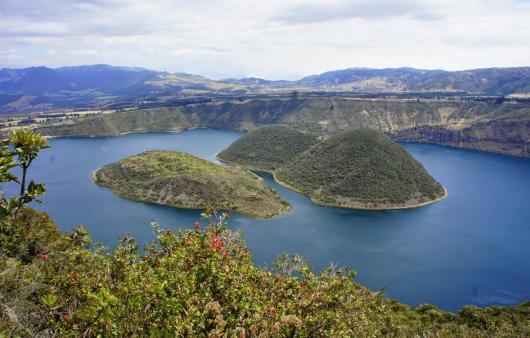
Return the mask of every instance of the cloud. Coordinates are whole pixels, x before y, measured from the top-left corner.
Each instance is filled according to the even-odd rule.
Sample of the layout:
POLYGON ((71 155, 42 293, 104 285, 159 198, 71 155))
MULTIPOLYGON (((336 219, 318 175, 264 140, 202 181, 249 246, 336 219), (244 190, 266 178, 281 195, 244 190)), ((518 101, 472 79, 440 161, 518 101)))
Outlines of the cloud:
POLYGON ((391 0, 374 1, 366 0, 355 0, 351 1, 345 1, 321 3, 310 3, 298 5, 293 7, 278 17, 277 19, 282 22, 293 23, 313 23, 334 20, 360 18, 370 20, 379 20, 397 17, 408 17, 425 20, 438 19, 440 15, 420 1, 408 0, 397 1, 391 0))
POLYGON ((76 50, 70 51, 71 54, 76 55, 90 56, 93 55, 98 55, 101 53, 97 50, 90 50, 82 49, 80 50, 76 50))
POLYGON ((10 49, 8 50, 0 50, 0 63, 10 64, 25 60, 25 56, 18 53, 16 49, 10 49))
POLYGON ((203 75, 214 78, 241 77, 251 74, 260 77, 276 79, 292 79, 329 70, 353 67, 386 67, 409 66, 421 68, 459 69, 498 66, 527 66, 530 53, 530 38, 529 1, 517 0, 311 0, 198 0, 0 0, 0 67, 21 67, 37 65, 55 66, 105 63, 203 75))

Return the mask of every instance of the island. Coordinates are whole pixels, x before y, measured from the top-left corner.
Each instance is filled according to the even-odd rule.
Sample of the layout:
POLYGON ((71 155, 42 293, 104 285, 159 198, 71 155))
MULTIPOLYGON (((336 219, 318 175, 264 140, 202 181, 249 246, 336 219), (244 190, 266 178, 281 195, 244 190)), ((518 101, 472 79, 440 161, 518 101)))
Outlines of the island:
POLYGON ((278 125, 272 125, 259 128, 245 135, 230 145, 230 147, 217 154, 217 158, 224 162, 235 163, 257 170, 272 171, 279 168, 301 152, 305 151, 318 142, 318 136, 311 133, 300 131, 286 126, 278 125))
POLYGON ((137 201, 160 204, 178 208, 197 209, 202 209, 210 203, 222 209, 253 217, 266 218, 288 212, 291 208, 290 204, 279 197, 273 189, 264 185, 262 179, 245 169, 235 166, 221 166, 183 152, 163 151, 153 150, 134 155, 103 167, 93 172, 93 179, 98 185, 110 188, 117 196, 137 201))
MULTIPOLYGON (((313 146, 287 144, 280 138, 270 137, 262 149, 254 142, 245 142, 254 139, 253 133, 262 133, 258 130, 241 139, 219 154, 220 159, 228 162, 245 163, 246 167, 257 170, 266 170, 272 172, 277 182, 291 189, 308 195, 314 203, 328 206, 357 209, 379 210, 400 209, 417 207, 432 203, 446 197, 447 193, 444 187, 432 178, 422 165, 411 156, 406 150, 383 133, 369 128, 350 129, 323 140, 317 141, 313 146), (271 149, 275 149, 280 153, 285 153, 287 149, 303 149, 306 146, 306 150, 294 151, 281 162, 273 161, 270 165, 266 162, 271 149), (245 155, 245 151, 249 154, 264 154, 252 161, 253 156, 245 155)), ((287 133, 294 135, 295 131, 291 130, 287 133)), ((286 127, 281 127, 284 132, 286 127)), ((293 138, 293 143, 298 138, 293 138)))

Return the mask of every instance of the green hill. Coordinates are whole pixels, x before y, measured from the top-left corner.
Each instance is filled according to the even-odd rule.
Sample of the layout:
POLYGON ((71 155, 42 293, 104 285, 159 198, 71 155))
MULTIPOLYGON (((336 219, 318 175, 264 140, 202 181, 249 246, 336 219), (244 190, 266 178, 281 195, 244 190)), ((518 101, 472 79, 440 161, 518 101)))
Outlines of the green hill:
POLYGON ((310 196, 315 203, 348 208, 384 209, 405 208, 417 206, 434 201, 445 196, 445 189, 429 175, 420 163, 415 160, 407 151, 382 133, 370 129, 362 128, 348 130, 319 143, 291 160, 276 173, 276 178, 287 185, 310 196))
POLYGON ((256 169, 267 170, 274 170, 285 164, 294 156, 308 149, 318 142, 318 137, 312 134, 299 131, 285 126, 275 125, 260 128, 249 133, 232 144, 226 149, 217 155, 221 160, 246 166, 256 169))
POLYGON ((96 183, 103 186, 111 188, 118 196, 134 200, 171 206, 181 208, 202 209, 207 203, 212 203, 223 209, 254 217, 269 217, 289 211, 291 206, 277 195, 275 191, 268 187, 264 186, 259 178, 251 173, 235 167, 223 167, 198 158, 186 153, 165 151, 148 151, 132 156, 97 170, 93 175, 96 183))

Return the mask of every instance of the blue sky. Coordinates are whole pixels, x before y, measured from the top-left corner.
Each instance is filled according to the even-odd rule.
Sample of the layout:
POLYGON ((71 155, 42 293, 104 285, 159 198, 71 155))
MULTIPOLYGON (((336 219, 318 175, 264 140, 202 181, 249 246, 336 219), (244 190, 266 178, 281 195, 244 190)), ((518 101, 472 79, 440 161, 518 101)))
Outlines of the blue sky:
POLYGON ((169 0, 0 0, 0 67, 21 67, 38 65, 55 66, 103 63, 198 74, 216 78, 255 76, 273 79, 292 79, 329 70, 353 67, 372 67, 376 68, 408 66, 419 68, 455 70, 499 66, 530 66, 530 0, 349 0, 280 0, 257 1, 247 0, 205 0, 199 1, 169 0))

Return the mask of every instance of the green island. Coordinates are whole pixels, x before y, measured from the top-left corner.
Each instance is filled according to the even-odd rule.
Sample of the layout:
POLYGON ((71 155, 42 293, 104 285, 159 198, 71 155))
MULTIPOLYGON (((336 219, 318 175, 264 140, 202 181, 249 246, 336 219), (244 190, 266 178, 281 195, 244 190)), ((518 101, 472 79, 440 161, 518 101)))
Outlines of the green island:
POLYGON ((218 154, 216 157, 225 162, 234 163, 256 169, 268 171, 275 170, 281 167, 296 155, 308 149, 312 146, 318 143, 318 137, 313 134, 296 130, 289 127, 277 125, 259 128, 245 135, 233 143, 229 147, 218 154))
MULTIPOLYGON (((495 306, 487 307, 465 306, 457 312, 447 312, 428 304, 415 307, 400 303, 385 296, 384 291, 371 290, 357 283, 353 269, 331 267, 317 273, 298 255, 280 255, 271 268, 255 266, 251 253, 239 234, 229 230, 225 215, 211 206, 189 227, 178 231, 164 230, 156 223, 151 223, 156 238, 142 250, 132 236, 124 235, 115 249, 108 249, 92 241, 86 228, 80 227, 64 234, 49 216, 27 206, 46 192, 45 184, 26 180, 30 166, 41 150, 49 146, 45 138, 26 130, 18 130, 0 145, 0 182, 20 185, 20 193, 0 194, 0 337, 278 337, 282 338, 305 337, 530 337, 530 302, 511 307, 495 306)), ((185 158, 191 155, 170 153, 185 158)))
POLYGON ((208 204, 214 204, 223 209, 254 217, 270 217, 287 212, 291 209, 290 205, 279 197, 274 190, 264 185, 259 177, 246 170, 233 166, 220 166, 186 153, 167 151, 147 151, 142 153, 126 158, 97 170, 93 174, 94 181, 99 185, 111 188, 118 196, 138 201, 161 204, 179 208, 201 209, 208 204))
POLYGON ((274 126, 255 130, 237 141, 217 156, 222 160, 231 163, 238 163, 255 170, 263 170, 272 172, 276 180, 282 185, 310 196, 314 203, 336 207, 377 210, 409 208, 420 206, 434 202, 447 196, 445 189, 428 174, 422 165, 418 162, 402 147, 382 133, 366 128, 350 129, 319 142, 315 136, 282 126, 274 126), (282 133, 284 137, 274 137, 282 133), (283 142, 288 137, 289 143, 283 142))

